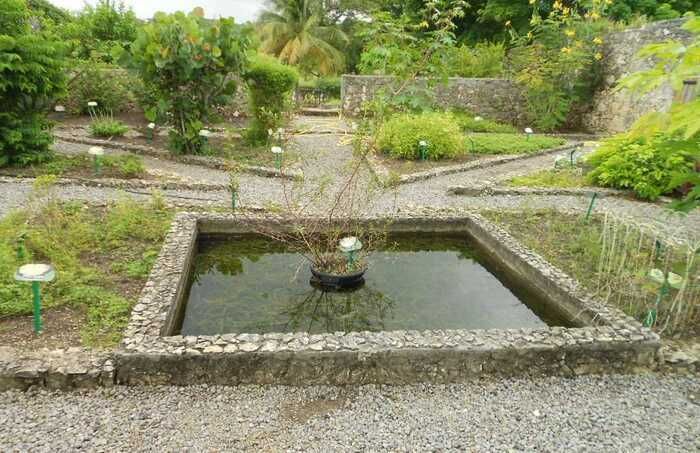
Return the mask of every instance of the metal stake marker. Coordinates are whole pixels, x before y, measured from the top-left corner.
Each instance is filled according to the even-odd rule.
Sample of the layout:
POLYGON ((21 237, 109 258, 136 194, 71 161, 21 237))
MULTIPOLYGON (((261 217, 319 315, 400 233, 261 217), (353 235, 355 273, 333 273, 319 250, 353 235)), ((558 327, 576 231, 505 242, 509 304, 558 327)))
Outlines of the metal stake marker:
POLYGON ((281 170, 282 160, 283 149, 279 146, 274 146, 271 148, 271 152, 275 155, 275 165, 277 170, 279 171, 281 170))
POLYGON ((588 208, 584 222, 588 224, 596 199, 598 196, 597 192, 594 192, 592 196, 591 201, 588 208))
POLYGON ((423 140, 422 139, 419 143, 419 148, 420 160, 424 162, 427 158, 427 151, 428 145, 427 141, 423 140))
POLYGON ((94 172, 96 176, 99 176, 101 172, 101 159, 104 154, 104 149, 98 146, 94 146, 89 148, 88 153, 93 156, 94 166, 94 172))
POLYGON ((43 328, 41 317, 41 299, 40 282, 51 282, 55 277, 55 270, 51 265, 43 264, 26 264, 19 268, 15 275, 15 281, 30 282, 32 283, 33 304, 34 330, 36 334, 40 334, 43 328))

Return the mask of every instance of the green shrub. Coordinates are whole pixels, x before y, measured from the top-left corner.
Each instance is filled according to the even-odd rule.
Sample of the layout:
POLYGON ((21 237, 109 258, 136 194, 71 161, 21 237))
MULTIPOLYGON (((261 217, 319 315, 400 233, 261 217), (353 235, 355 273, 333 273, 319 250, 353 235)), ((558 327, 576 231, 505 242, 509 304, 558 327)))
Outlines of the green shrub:
POLYGON ((700 139, 685 140, 661 134, 650 137, 634 137, 627 133, 607 139, 601 147, 588 157, 587 163, 593 167, 590 176, 593 182, 604 187, 633 190, 640 198, 654 200, 670 191, 672 179, 679 174, 690 174, 695 164, 693 156, 700 147, 700 139))
POLYGON ((66 96, 63 102, 68 110, 75 114, 88 114, 88 102, 97 102, 99 108, 106 111, 117 112, 125 111, 134 101, 134 96, 130 88, 137 83, 127 72, 114 66, 99 63, 95 61, 90 61, 82 64, 77 68, 73 77, 69 82, 66 96))
POLYGON ((505 48, 502 43, 481 42, 472 47, 464 45, 458 47, 454 47, 448 54, 448 59, 449 75, 453 77, 480 78, 489 78, 502 77, 504 72, 505 48))
POLYGON ((47 160, 50 155, 50 146, 52 139, 50 124, 46 119, 45 113, 50 102, 64 90, 64 73, 62 52, 59 46, 39 32, 32 31, 28 21, 27 7, 23 0, 3 0, 0 4, 0 81, 0 166, 11 164, 26 165, 47 160))
POLYGON ((420 159, 419 142, 424 141, 428 142, 427 158, 435 160, 453 157, 465 151, 465 142, 464 137, 457 122, 451 114, 430 112, 419 114, 403 114, 392 117, 379 128, 376 139, 376 146, 382 152, 396 158, 407 159, 420 159))
POLYGON ((315 84, 315 88, 321 92, 327 99, 331 99, 340 98, 341 92, 341 82, 339 77, 324 77, 318 79, 315 84))
POLYGON ((467 148, 470 152, 478 154, 525 154, 556 147, 563 144, 567 141, 561 138, 541 135, 531 135, 529 138, 524 134, 484 133, 486 134, 475 134, 467 136, 467 148))
POLYGON ((235 77, 241 74, 246 63, 246 53, 249 42, 246 29, 235 25, 232 19, 209 20, 204 18, 204 10, 197 8, 187 16, 181 12, 170 14, 157 13, 152 21, 141 29, 136 40, 131 46, 132 64, 138 69, 145 86, 145 91, 154 97, 154 107, 146 112, 147 118, 152 122, 158 117, 167 119, 170 124, 170 147, 174 152, 196 154, 204 151, 206 142, 199 134, 218 106, 227 104, 236 91, 235 77))
POLYGON ((244 76, 248 87, 250 106, 254 117, 246 133, 247 140, 251 143, 260 143, 267 140, 269 129, 277 129, 282 123, 284 113, 291 109, 291 93, 298 83, 299 77, 297 72, 294 68, 284 65, 274 58, 261 55, 257 55, 251 59, 249 67, 244 76))
POLYGON ((483 132, 506 133, 518 133, 517 129, 513 125, 499 123, 493 120, 481 117, 470 112, 458 111, 454 111, 453 115, 464 132, 483 132))
POLYGON ((140 156, 125 154, 126 155, 112 156, 106 156, 103 162, 106 167, 113 167, 117 169, 123 177, 130 178, 139 176, 144 174, 146 170, 144 165, 143 160, 140 156))
POLYGON ((100 137, 109 137, 122 136, 129 130, 128 126, 121 122, 110 117, 101 117, 93 120, 90 125, 91 134, 100 137))

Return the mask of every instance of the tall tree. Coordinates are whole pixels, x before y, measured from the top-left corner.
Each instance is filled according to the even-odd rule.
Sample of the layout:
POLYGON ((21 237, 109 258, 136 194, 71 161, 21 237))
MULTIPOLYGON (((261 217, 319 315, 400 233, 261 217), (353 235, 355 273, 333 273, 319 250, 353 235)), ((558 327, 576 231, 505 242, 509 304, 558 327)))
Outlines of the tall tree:
POLYGON ((345 58, 342 50, 348 43, 348 37, 336 23, 328 23, 325 16, 324 5, 318 0, 270 0, 268 9, 261 14, 259 31, 261 38, 261 50, 265 53, 276 56, 285 63, 297 66, 304 72, 319 75, 335 74, 343 70, 345 66, 345 58))

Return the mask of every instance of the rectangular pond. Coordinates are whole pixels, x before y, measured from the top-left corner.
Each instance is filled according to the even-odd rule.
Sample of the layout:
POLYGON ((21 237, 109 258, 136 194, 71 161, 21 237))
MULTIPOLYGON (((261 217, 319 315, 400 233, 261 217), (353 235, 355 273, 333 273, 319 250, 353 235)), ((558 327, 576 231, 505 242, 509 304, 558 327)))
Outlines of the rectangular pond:
POLYGON ((308 262, 281 244, 256 235, 201 235, 197 241, 197 248, 183 304, 177 324, 181 335, 209 335, 233 333, 307 332, 314 333, 409 330, 488 329, 536 328, 550 326, 568 326, 564 319, 532 292, 473 246, 466 234, 455 233, 405 234, 391 235, 385 246, 369 256, 365 285, 351 291, 335 292, 323 291, 309 284, 311 275, 308 262))

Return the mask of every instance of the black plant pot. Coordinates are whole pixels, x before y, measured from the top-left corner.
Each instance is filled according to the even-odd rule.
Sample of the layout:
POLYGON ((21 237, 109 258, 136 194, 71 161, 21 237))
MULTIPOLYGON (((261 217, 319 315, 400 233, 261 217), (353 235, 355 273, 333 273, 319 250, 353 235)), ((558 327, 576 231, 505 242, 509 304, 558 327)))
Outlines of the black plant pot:
POLYGON ((312 285, 328 290, 336 290, 357 288, 365 283, 364 276, 367 269, 366 267, 351 274, 339 275, 326 273, 318 270, 312 265, 311 270, 312 275, 311 280, 312 285))

